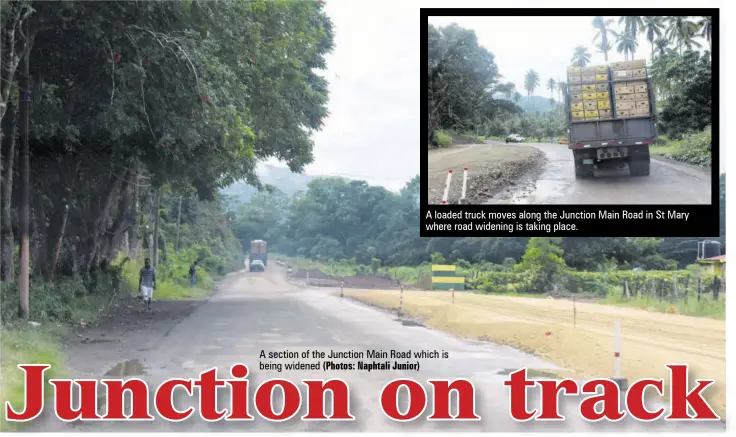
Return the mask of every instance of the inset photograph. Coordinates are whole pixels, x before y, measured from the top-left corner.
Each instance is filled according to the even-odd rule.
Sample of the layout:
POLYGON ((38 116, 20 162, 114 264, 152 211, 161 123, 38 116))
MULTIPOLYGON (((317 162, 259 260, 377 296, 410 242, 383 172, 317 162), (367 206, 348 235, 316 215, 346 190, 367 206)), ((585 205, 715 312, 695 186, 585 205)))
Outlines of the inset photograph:
POLYGON ((428 204, 432 204, 705 205, 712 204, 712 180, 725 172, 725 162, 718 167, 718 144, 712 145, 712 17, 626 16, 514 17, 428 17, 428 138, 425 174, 428 204))

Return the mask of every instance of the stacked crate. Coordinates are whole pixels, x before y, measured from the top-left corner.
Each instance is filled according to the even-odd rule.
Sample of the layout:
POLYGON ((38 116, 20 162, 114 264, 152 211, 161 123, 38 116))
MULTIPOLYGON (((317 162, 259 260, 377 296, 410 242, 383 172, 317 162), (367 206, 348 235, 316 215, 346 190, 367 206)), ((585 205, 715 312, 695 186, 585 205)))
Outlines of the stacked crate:
POLYGON ((650 112, 649 90, 646 79, 647 77, 646 64, 646 60, 633 60, 635 61, 619 62, 611 64, 611 70, 614 87, 614 94, 616 110, 616 118, 625 118, 649 116, 650 112))
POLYGON ((570 108, 572 120, 577 121, 607 119, 611 119, 611 96, 609 83, 610 79, 608 66, 603 65, 588 67, 568 67, 568 79, 570 94, 570 108))

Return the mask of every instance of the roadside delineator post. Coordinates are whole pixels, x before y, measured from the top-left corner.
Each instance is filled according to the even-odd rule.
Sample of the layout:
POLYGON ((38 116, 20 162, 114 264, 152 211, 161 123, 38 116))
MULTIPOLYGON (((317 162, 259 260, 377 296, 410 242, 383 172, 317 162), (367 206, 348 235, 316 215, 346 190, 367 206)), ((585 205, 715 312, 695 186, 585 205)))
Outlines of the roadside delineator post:
POLYGON ((449 170, 444 191, 442 200, 441 204, 447 204, 449 195, 449 191, 450 187, 451 179, 453 175, 453 170, 449 170))
POLYGON ((401 318, 403 310, 403 283, 402 285, 400 281, 396 281, 399 282, 400 290, 400 299, 398 311, 398 317, 401 318))
POLYGON ((306 274, 306 281, 305 279, 306 285, 309 285, 309 272, 307 269, 306 274))
POLYGON ((340 296, 341 298, 344 297, 344 277, 341 277, 341 289, 340 296))
POLYGON ((576 298, 577 297, 573 296, 573 327, 576 328, 576 317, 577 313, 576 308, 576 298))
POLYGON ((459 204, 465 204, 466 202, 467 179, 468 175, 468 169, 466 166, 464 169, 462 186, 461 197, 459 201, 459 204))
POLYGON ((452 298, 452 302, 454 305, 455 301, 455 291, 454 287, 449 290, 451 290, 452 298))
POLYGON ((628 382, 627 378, 622 377, 621 372, 620 355, 621 357, 621 332, 620 325, 619 321, 614 321, 614 376, 613 380, 619 387, 622 392, 628 390, 628 382))

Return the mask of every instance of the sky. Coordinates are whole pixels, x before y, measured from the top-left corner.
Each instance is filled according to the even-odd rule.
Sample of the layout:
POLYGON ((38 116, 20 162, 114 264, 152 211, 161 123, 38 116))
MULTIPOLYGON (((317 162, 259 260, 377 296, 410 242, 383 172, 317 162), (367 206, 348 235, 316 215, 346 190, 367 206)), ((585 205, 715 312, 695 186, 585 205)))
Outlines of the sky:
MULTIPOLYGON (((397 191, 419 173, 420 100, 419 71, 420 56, 419 9, 411 3, 376 1, 353 1, 327 0, 324 9, 333 21, 335 38, 335 49, 327 58, 328 69, 324 75, 330 83, 329 118, 324 120, 324 129, 314 134, 314 163, 305 168, 305 173, 312 175, 336 175, 368 181, 371 185, 382 185, 391 190, 397 191)), ((272 165, 285 166, 275 161, 268 161, 272 165)))
MULTIPOLYGON (((323 73, 329 82, 329 112, 323 130, 314 134, 314 162, 304 169, 308 175, 342 176, 353 179, 359 179, 397 191, 419 173, 420 133, 420 56, 419 7, 434 6, 442 2, 419 3, 415 0, 394 1, 390 0, 327 0, 324 9, 333 21, 335 38, 335 49, 327 58, 328 69, 323 73)), ((430 24, 445 25, 455 22, 476 32, 480 44, 493 53, 501 74, 524 95, 523 80, 525 72, 532 68, 540 74, 540 87, 534 94, 546 97, 550 95, 545 84, 549 78, 563 79, 575 47, 582 44, 590 48, 592 64, 604 63, 603 54, 596 52, 592 43, 595 33, 591 24, 593 17, 430 17, 430 24)), ((644 35, 640 35, 636 59, 649 59, 651 48, 644 35)), ((609 54, 609 61, 623 60, 624 56, 613 49, 609 54)), ((285 167, 283 163, 270 159, 267 164, 285 167)), ((725 169, 725 154, 721 154, 721 168, 725 169)), ((618 17, 605 17, 614 19, 614 27, 618 27, 618 17)))
MULTIPOLYGON (((531 68, 540 74, 540 86, 533 94, 549 98, 546 82, 551 78, 555 80, 565 80, 566 69, 570 64, 575 47, 581 45, 585 46, 591 54, 591 65, 606 64, 604 55, 593 47, 593 40, 597 32, 592 26, 593 16, 585 17, 430 17, 428 22, 436 26, 444 26, 454 23, 468 29, 474 30, 478 38, 479 44, 495 55, 495 62, 506 81, 514 83, 521 94, 526 95, 524 88, 524 75, 531 68), (540 41, 540 34, 545 36, 540 41)), ((638 35, 638 48, 634 55, 634 59, 651 59, 651 46, 643 33, 638 35)), ((616 51, 615 40, 610 42, 615 46, 608 54, 608 62, 625 61, 624 54, 616 51)), ((603 17, 614 20, 611 29, 620 32, 619 17, 603 17)), ((704 48, 708 47, 707 41, 697 38, 704 48)))

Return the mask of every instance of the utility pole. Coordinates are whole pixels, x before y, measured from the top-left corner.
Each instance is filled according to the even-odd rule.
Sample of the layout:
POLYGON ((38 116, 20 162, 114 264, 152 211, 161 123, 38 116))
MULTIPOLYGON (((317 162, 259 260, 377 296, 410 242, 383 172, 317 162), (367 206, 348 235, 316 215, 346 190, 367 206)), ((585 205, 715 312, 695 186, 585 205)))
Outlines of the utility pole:
POLYGON ((179 200, 178 209, 177 225, 176 230, 175 252, 178 252, 179 248, 180 223, 181 216, 182 198, 184 196, 180 196, 179 200))
MULTIPOLYGON (((21 236, 20 259, 19 298, 19 316, 23 319, 29 318, 29 288, 30 246, 29 242, 30 200, 30 164, 29 141, 29 111, 30 91, 29 68, 30 42, 26 39, 26 48, 24 52, 23 69, 19 79, 20 93, 20 106, 22 146, 20 157, 21 189, 21 205, 20 226, 21 236)), ((28 18, 24 22, 26 38, 30 37, 28 18)))

